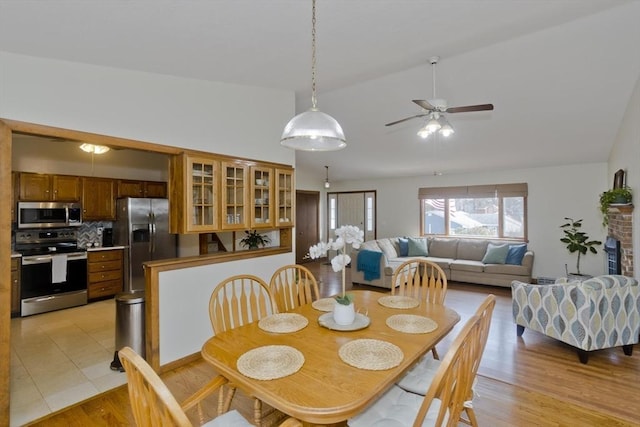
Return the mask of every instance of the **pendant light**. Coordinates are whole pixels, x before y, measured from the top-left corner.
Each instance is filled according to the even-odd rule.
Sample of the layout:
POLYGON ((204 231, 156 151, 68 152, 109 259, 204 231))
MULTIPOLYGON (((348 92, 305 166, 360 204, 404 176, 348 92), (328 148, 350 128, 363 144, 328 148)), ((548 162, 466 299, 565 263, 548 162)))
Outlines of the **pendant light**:
POLYGON ((326 172, 326 178, 324 184, 324 188, 328 189, 330 186, 328 170, 329 167, 327 166, 325 166, 326 172))
POLYGON ((318 110, 316 96, 316 0, 312 0, 312 65, 311 69, 312 85, 312 107, 307 111, 297 115, 289 121, 284 130, 281 139, 281 145, 295 150, 310 151, 332 151, 341 149, 346 147, 346 143, 344 133, 340 125, 333 117, 318 110))

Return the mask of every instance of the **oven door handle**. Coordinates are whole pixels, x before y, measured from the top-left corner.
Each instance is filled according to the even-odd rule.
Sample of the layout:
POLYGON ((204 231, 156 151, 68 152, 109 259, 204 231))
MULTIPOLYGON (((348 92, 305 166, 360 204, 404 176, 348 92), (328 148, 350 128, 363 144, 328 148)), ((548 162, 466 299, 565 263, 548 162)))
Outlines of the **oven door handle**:
POLYGON ((43 255, 45 256, 29 257, 23 257, 22 261, 22 265, 34 265, 38 264, 51 263, 52 261, 52 256, 50 255, 43 255))

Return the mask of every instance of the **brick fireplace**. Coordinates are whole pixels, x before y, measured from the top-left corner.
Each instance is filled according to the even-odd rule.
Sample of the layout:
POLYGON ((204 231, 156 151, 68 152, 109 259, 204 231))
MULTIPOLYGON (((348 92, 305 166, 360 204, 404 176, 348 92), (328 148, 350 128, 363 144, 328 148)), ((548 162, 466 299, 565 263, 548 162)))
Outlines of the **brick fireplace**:
POLYGON ((632 277, 634 276, 632 232, 633 230, 633 205, 628 205, 615 205, 610 207, 608 211, 608 236, 618 240, 620 244, 621 275, 632 277))

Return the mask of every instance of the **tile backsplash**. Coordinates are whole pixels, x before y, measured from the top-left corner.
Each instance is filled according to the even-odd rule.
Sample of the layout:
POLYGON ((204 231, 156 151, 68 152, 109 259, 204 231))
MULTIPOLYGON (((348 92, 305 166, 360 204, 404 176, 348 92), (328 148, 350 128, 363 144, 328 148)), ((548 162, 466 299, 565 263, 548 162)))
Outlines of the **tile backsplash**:
POLYGON ((108 221, 86 221, 79 227, 78 232, 78 246, 83 248, 88 246, 90 244, 92 245, 97 242, 100 247, 102 244, 101 236, 98 235, 98 227, 107 228, 112 228, 113 223, 108 221))

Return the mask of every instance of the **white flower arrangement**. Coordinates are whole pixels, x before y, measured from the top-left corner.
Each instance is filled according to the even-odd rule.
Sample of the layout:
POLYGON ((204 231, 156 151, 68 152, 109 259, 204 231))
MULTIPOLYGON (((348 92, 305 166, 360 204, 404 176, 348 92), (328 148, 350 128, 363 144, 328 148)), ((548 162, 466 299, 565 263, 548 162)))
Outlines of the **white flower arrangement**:
POLYGON ((327 242, 321 242, 309 248, 309 254, 310 258, 315 259, 326 256, 329 249, 338 251, 338 253, 331 261, 332 269, 336 272, 342 271, 342 296, 335 297, 338 303, 346 305, 350 304, 352 300, 351 295, 346 295, 345 276, 345 268, 351 261, 351 257, 346 253, 349 244, 355 249, 358 249, 364 240, 364 232, 356 226, 348 225, 344 225, 335 230, 336 240, 331 239, 327 242))

